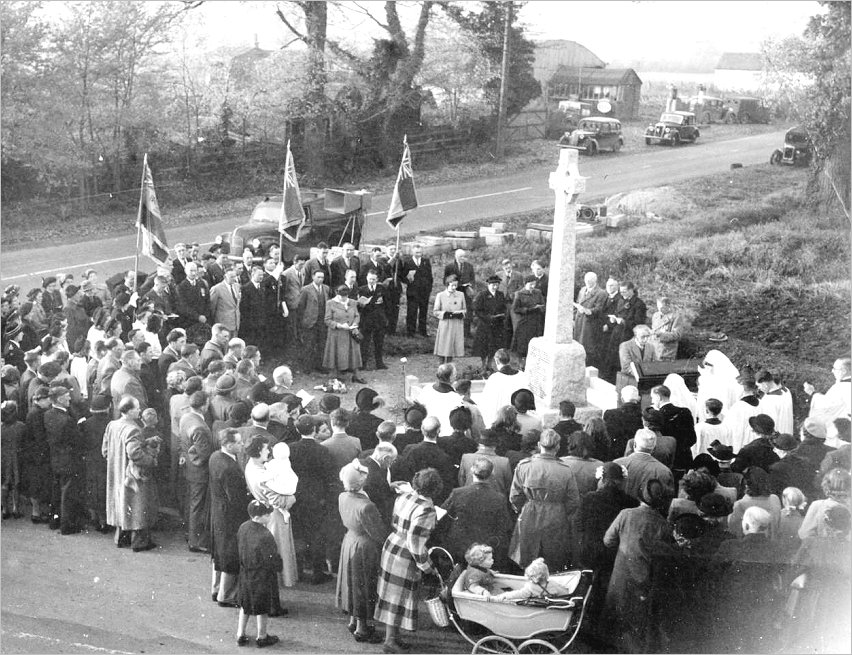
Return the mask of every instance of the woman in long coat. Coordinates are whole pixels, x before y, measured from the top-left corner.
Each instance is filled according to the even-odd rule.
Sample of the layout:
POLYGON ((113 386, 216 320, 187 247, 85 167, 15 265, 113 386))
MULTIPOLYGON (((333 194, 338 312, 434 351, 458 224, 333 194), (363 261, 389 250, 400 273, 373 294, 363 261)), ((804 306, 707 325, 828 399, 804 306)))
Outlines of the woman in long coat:
POLYGON ((268 506, 276 508, 266 526, 274 538, 284 565, 279 574, 279 587, 294 587, 298 579, 298 570, 291 524, 277 508, 289 509, 295 502, 295 496, 287 496, 274 492, 264 484, 272 475, 264 467, 264 463, 270 459, 271 450, 267 439, 262 436, 254 436, 246 447, 245 452, 248 459, 245 470, 246 481, 250 492, 255 499, 268 506))
POLYGON ((359 315, 357 307, 357 302, 348 298, 348 287, 341 285, 336 289, 336 296, 325 303, 325 320, 328 330, 326 343, 323 358, 323 366, 331 371, 334 377, 339 377, 340 371, 352 371, 352 382, 358 382, 358 371, 362 366, 360 344, 353 339, 352 334, 359 324, 359 315))
POLYGON ((536 276, 530 275, 525 278, 524 288, 516 292, 511 310, 519 316, 518 322, 515 328, 512 344, 512 350, 520 357, 526 359, 530 339, 543 335, 544 325, 544 310, 545 302, 541 291, 535 288, 536 284, 536 276))
POLYGON ((447 289, 436 295, 433 308, 433 313, 438 319, 438 326, 434 349, 434 354, 441 358, 442 363, 452 361, 453 357, 464 357, 464 318, 466 311, 465 295, 458 291, 458 277, 453 274, 447 276, 446 281, 447 289))
POLYGON ((441 493, 443 486, 440 474, 433 468, 419 470, 412 478, 410 491, 403 491, 395 502, 391 533, 386 540, 382 549, 379 580, 377 590, 378 600, 373 618, 386 625, 383 652, 397 653, 408 646, 397 640, 399 628, 410 631, 416 630, 418 607, 417 592, 422 574, 433 574, 426 544, 436 524, 436 513, 432 498, 441 493))
POLYGON ((620 652, 653 652, 649 648, 655 627, 651 623, 651 577, 652 557, 673 553, 672 547, 673 541, 671 528, 665 516, 668 500, 666 487, 659 480, 653 479, 647 481, 641 491, 641 505, 637 508, 622 510, 607 530, 602 541, 608 548, 618 548, 606 596, 606 607, 616 627, 615 633, 620 652))
POLYGON ((505 340, 506 310, 506 299, 502 291, 498 291, 501 277, 493 275, 486 280, 487 288, 476 296, 473 302, 474 323, 475 329, 472 352, 474 356, 480 356, 483 371, 489 366, 497 349, 502 348, 505 340))
POLYGON ((336 606, 350 615, 348 628, 357 642, 379 643, 382 639, 368 622, 375 609, 379 564, 381 550, 389 531, 382 519, 376 506, 363 491, 369 470, 355 460, 341 469, 340 478, 345 490, 339 497, 338 503, 341 520, 347 531, 341 546, 336 589, 336 606))

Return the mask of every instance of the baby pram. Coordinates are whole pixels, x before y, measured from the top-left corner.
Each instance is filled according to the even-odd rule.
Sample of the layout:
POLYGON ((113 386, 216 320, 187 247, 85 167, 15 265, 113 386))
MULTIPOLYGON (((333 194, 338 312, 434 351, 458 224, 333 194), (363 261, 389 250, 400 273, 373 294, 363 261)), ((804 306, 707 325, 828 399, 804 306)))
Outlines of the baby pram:
MULTIPOLYGON (((553 574, 550 578, 571 590, 570 596, 557 598, 537 598, 506 602, 487 602, 483 596, 464 591, 465 571, 458 575, 451 587, 444 586, 443 581, 448 578, 455 565, 450 554, 442 548, 431 548, 429 553, 442 584, 442 593, 426 602, 433 620, 442 627, 452 624, 464 639, 472 645, 472 653, 564 653, 570 647, 581 627, 586 605, 591 594, 593 574, 592 570, 573 570, 553 574)), ((499 574, 495 576, 495 586, 503 591, 518 589, 527 582, 523 576, 499 574)))

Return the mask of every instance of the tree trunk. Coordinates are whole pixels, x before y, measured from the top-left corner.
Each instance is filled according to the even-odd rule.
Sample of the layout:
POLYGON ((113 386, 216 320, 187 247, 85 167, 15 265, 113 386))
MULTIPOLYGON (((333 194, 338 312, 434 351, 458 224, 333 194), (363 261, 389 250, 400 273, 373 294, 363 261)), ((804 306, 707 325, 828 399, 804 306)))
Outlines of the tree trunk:
POLYGON ((325 2, 305 2, 300 4, 304 10, 309 52, 308 57, 308 84, 305 95, 310 112, 305 118, 305 129, 304 133, 305 145, 304 153, 307 173, 314 179, 321 179, 325 172, 326 129, 327 107, 325 89, 327 78, 325 66, 325 51, 327 27, 327 6, 325 2))

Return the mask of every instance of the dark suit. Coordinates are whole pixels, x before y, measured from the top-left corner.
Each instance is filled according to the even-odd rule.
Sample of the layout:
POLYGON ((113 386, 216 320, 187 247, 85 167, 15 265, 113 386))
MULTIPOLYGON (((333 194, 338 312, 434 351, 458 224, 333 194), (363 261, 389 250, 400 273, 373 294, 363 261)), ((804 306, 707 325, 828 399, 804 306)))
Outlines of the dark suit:
POLYGON ((602 379, 614 383, 618 359, 618 346, 621 344, 613 339, 616 324, 608 319, 610 315, 619 315, 624 300, 619 292, 611 297, 608 294, 601 311, 603 324, 601 329, 602 333, 599 351, 600 356, 599 363, 599 374, 602 379))
POLYGON ((779 461, 779 457, 774 451, 774 449, 768 437, 761 437, 754 440, 742 447, 731 465, 731 470, 736 473, 742 473, 747 467, 756 466, 762 468, 768 472, 773 464, 779 461))
POLYGON ((398 321, 399 308, 402 291, 402 264, 401 255, 397 254, 386 264, 388 274, 386 279, 379 276, 379 281, 387 286, 389 293, 389 301, 386 307, 386 312, 388 320, 387 333, 395 335, 398 321))
POLYGON ((290 459, 293 470, 299 478, 292 514, 294 538, 301 541, 307 553, 302 556, 310 560, 315 573, 323 571, 325 567, 325 537, 329 513, 338 509, 335 501, 338 484, 338 470, 331 452, 313 439, 303 438, 290 445, 290 459))
POLYGON ((267 348, 272 352, 280 353, 284 346, 285 320, 282 314, 281 302, 283 302, 283 291, 280 287, 280 280, 266 272, 260 286, 264 292, 265 319, 264 331, 266 338, 267 348))
POLYGON ((265 289, 262 284, 257 287, 251 282, 242 287, 239 309, 241 323, 239 332, 240 338, 244 339, 247 345, 256 345, 264 352, 266 345, 266 340, 264 328, 266 313, 265 289))
POLYGON ((425 441, 416 444, 407 446, 400 456, 394 471, 394 478, 405 480, 410 482, 415 473, 425 468, 435 468, 439 473, 443 482, 443 488, 441 493, 436 495, 432 500, 437 504, 442 503, 447 497, 456 484, 457 472, 449 457, 437 443, 425 441))
POLYGON ((153 303, 155 310, 162 312, 165 316, 174 313, 173 308, 173 297, 174 297, 167 287, 162 293, 157 292, 156 290, 152 289, 146 293, 142 300, 141 305, 148 303, 153 303))
POLYGON ((661 434, 674 437, 677 443, 677 448, 672 468, 685 471, 691 468, 693 459, 690 447, 696 443, 695 425, 694 418, 688 409, 668 403, 658 409, 664 418, 664 427, 661 434))
POLYGON ((324 322, 326 301, 330 298, 329 287, 324 284, 318 289, 314 284, 310 283, 301 289, 298 304, 299 330, 302 347, 302 367, 304 371, 321 370, 327 334, 327 327, 324 322))
POLYGON ((318 259, 312 258, 306 262, 304 269, 305 276, 304 274, 305 283, 308 284, 312 283, 314 271, 322 271, 324 274, 323 284, 329 285, 332 276, 330 263, 327 258, 325 263, 321 263, 318 259))
POLYGON ((210 288, 218 284, 224 280, 224 272, 221 266, 218 263, 214 262, 205 267, 204 278, 210 288))
POLYGON ((583 430, 582 426, 571 418, 571 419, 562 419, 553 426, 553 430, 559 434, 560 438, 560 444, 557 456, 562 457, 568 454, 567 445, 568 437, 574 432, 583 430))
POLYGON ((337 286, 344 283, 346 270, 353 270, 357 273, 356 278, 360 283, 360 261, 358 257, 354 255, 347 261, 341 255, 330 262, 330 279, 323 280, 325 284, 329 285, 331 289, 336 289, 337 286))
POLYGON ((180 316, 181 326, 187 329, 199 322, 199 316, 202 315, 209 319, 210 317, 209 306, 209 289, 203 280, 197 279, 194 285, 187 279, 178 285, 177 289, 178 295, 177 312, 180 316))
POLYGON ((406 326, 408 335, 413 335, 416 331, 423 336, 427 336, 427 320, 429 312, 428 303, 433 284, 433 278, 431 262, 428 257, 421 257, 419 265, 410 257, 406 257, 403 262, 402 269, 402 278, 406 285, 406 297, 407 301, 406 318, 406 326), (410 272, 414 273, 413 278, 409 281, 408 277, 410 272))
POLYGON ((494 551, 495 568, 501 569, 505 567, 508 558, 509 542, 513 526, 513 521, 509 511, 506 495, 502 494, 486 481, 477 481, 470 485, 454 489, 442 506, 450 514, 442 523, 442 531, 445 535, 441 542, 457 562, 463 560, 465 552, 472 543, 479 543, 490 545, 494 551))
POLYGON ((209 459, 215 448, 211 430, 203 418, 194 411, 187 411, 182 416, 179 424, 180 454, 185 460, 185 476, 187 487, 188 547, 210 549, 211 539, 209 523, 210 502, 209 491, 209 459))
POLYGON ((386 470, 370 457, 363 457, 359 460, 369 471, 363 490, 375 504, 385 524, 390 527, 392 522, 393 514, 393 508, 396 498, 396 494, 389 484, 386 470))
POLYGON ((468 262, 464 262, 460 264, 456 259, 444 267, 444 280, 450 275, 456 275, 458 279, 458 290, 464 293, 467 308, 464 321, 464 328, 465 336, 469 336, 471 323, 473 314, 473 301, 476 287, 475 282, 475 272, 473 266, 468 262))
POLYGON ((84 478, 85 470, 84 457, 86 450, 85 438, 78 428, 76 421, 65 411, 54 406, 44 413, 44 426, 46 438, 50 449, 50 464, 52 471, 51 504, 53 515, 59 514, 59 527, 63 530, 74 530, 82 528, 85 520, 84 501, 84 478))
POLYGON ((219 590, 219 600, 225 602, 235 602, 237 593, 236 577, 239 572, 240 564, 237 542, 237 533, 241 524, 248 519, 247 508, 249 498, 245 477, 238 462, 226 453, 219 450, 211 454, 209 461, 209 479, 210 517, 214 571, 232 575, 232 580, 223 581, 228 588, 219 590))
POLYGON ((643 428, 641 407, 639 402, 629 402, 616 409, 606 410, 603 414, 603 419, 606 426, 610 441, 609 455, 608 459, 612 460, 623 455, 628 441, 634 437, 636 431, 643 428))
POLYGON ((371 259, 364 264, 360 268, 358 276, 358 284, 362 286, 367 284, 366 276, 369 271, 375 271, 377 275, 377 281, 381 283, 388 279, 392 274, 390 266, 384 261, 380 260, 375 262, 371 259))
POLYGON ((186 279, 185 266, 191 260, 186 260, 182 262, 178 259, 174 259, 172 266, 172 273, 171 277, 175 284, 178 285, 186 279))
POLYGON ((780 496, 786 487, 795 487, 801 490, 808 499, 817 497, 814 481, 814 471, 808 460, 792 451, 777 462, 771 465, 768 471, 771 493, 780 496))
MULTIPOLYGON (((607 363, 616 371, 622 369, 620 358, 620 344, 633 339, 633 328, 637 325, 645 323, 647 311, 645 303, 639 297, 635 295, 626 300, 622 297, 621 303, 615 315, 623 319, 623 323, 609 323, 612 333, 609 351, 613 360, 607 363)), ((653 344, 649 341, 645 348, 654 350, 653 344)))
POLYGON ((364 338, 360 346, 361 351, 362 363, 366 364, 371 342, 374 350, 376 367, 383 367, 383 349, 384 339, 387 323, 387 317, 385 311, 385 305, 388 301, 388 290, 383 284, 376 284, 374 290, 371 291, 369 285, 365 285, 359 288, 358 295, 370 299, 368 303, 359 306, 360 318, 359 326, 364 338))

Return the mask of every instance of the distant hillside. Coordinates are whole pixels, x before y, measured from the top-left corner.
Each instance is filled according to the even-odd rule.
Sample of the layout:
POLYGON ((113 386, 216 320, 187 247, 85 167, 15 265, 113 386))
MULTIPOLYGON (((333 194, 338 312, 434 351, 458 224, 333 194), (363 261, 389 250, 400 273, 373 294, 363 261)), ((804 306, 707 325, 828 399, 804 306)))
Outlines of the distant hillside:
POLYGON ((616 68, 633 68, 638 71, 642 70, 651 71, 679 73, 712 73, 721 55, 723 50, 714 44, 707 42, 697 42, 694 47, 687 52, 672 53, 671 57, 660 58, 640 57, 616 59, 609 63, 609 67, 616 68))

